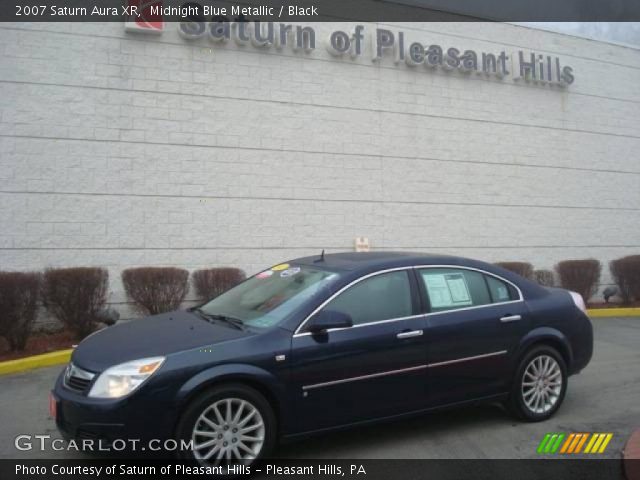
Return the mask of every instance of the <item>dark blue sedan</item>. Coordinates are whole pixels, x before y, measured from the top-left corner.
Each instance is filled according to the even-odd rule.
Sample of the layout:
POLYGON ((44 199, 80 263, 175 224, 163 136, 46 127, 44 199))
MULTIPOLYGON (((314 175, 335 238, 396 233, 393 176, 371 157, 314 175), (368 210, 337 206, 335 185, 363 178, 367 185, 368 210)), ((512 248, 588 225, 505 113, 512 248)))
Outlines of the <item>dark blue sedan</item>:
POLYGON ((180 439, 192 447, 181 453, 207 466, 251 461, 269 455, 278 442, 310 434, 479 401, 503 401, 516 416, 528 421, 546 420, 559 408, 566 393, 568 377, 581 371, 591 359, 593 344, 592 327, 581 295, 561 289, 545 288, 489 263, 451 256, 397 253, 344 253, 301 258, 269 268, 198 308, 153 316, 108 328, 85 339, 74 351, 69 365, 57 380, 51 399, 59 429, 66 438, 87 438, 110 442, 125 439, 180 439))

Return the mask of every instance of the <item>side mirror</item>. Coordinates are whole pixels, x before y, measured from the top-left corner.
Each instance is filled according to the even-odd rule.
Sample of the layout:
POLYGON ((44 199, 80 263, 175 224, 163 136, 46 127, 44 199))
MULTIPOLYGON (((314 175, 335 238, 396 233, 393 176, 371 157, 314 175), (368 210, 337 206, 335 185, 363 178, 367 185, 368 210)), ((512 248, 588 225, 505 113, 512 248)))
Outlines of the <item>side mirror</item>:
POLYGON ((342 312, 330 310, 322 310, 315 315, 312 319, 308 330, 313 333, 320 333, 325 332, 330 329, 339 328, 346 328, 354 326, 351 316, 342 312))

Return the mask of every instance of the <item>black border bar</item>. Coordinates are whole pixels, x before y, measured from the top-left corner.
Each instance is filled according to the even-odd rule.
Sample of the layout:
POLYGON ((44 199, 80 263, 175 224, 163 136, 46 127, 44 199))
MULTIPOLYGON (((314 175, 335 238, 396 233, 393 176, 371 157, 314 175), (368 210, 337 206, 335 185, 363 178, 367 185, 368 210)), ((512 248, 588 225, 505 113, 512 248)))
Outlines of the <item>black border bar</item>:
MULTIPOLYGON (((206 11, 220 14, 224 8, 224 15, 211 15, 224 17, 230 21, 240 20, 282 22, 356 21, 371 22, 409 21, 414 22, 481 21, 526 22, 631 22, 640 21, 640 1, 635 0, 451 0, 221 0, 151 0, 166 9, 178 9, 188 3, 199 5, 202 10, 196 16, 206 11)), ((1 0, 0 5, 0 22, 86 22, 123 21, 126 15, 122 8, 134 1, 149 4, 149 0, 1 0)), ((185 15, 164 15, 163 22, 186 21, 185 15)))
MULTIPOLYGON (((470 478, 477 480, 554 480, 569 479, 594 480, 625 479, 625 466, 628 472, 631 465, 615 458, 577 458, 566 454, 520 460, 470 459, 442 460, 372 460, 368 459, 314 460, 265 460, 249 467, 234 467, 233 471, 225 471, 235 478, 270 479, 274 480, 320 478, 324 480, 456 480, 470 478)), ((201 470, 197 465, 168 460, 131 460, 113 458, 96 460, 0 460, 0 476, 3 480, 30 479, 98 480, 105 479, 176 480, 206 478, 229 478, 201 470)), ((640 460, 628 460, 636 471, 640 465, 640 460)))

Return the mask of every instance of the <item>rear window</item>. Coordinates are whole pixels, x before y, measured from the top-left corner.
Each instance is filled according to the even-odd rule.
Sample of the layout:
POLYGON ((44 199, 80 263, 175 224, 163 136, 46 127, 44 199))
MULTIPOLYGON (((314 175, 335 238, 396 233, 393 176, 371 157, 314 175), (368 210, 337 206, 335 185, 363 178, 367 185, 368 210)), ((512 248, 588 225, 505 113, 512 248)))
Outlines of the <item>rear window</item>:
POLYGON ((514 287, 509 284, 490 275, 486 275, 487 283, 492 299, 493 303, 498 303, 513 300, 517 300, 518 296, 517 292, 514 287))

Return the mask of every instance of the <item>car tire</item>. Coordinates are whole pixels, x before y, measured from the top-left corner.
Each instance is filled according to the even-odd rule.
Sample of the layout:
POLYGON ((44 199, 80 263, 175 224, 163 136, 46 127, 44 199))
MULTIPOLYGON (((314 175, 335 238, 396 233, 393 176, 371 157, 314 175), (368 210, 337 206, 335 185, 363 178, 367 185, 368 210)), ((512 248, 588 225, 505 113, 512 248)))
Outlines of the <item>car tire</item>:
POLYGON ((177 426, 176 433, 179 440, 194 442, 193 449, 180 452, 180 458, 190 460, 204 466, 239 464, 250 465, 259 459, 268 457, 275 446, 277 437, 277 423, 273 408, 261 393, 249 386, 234 383, 214 387, 197 396, 184 411, 177 426))
POLYGON ((540 345, 532 348, 524 355, 519 363, 511 388, 510 395, 507 404, 512 413, 520 419, 530 422, 536 422, 548 419, 556 412, 562 403, 567 389, 567 369, 565 361, 558 351, 548 345, 540 345))

